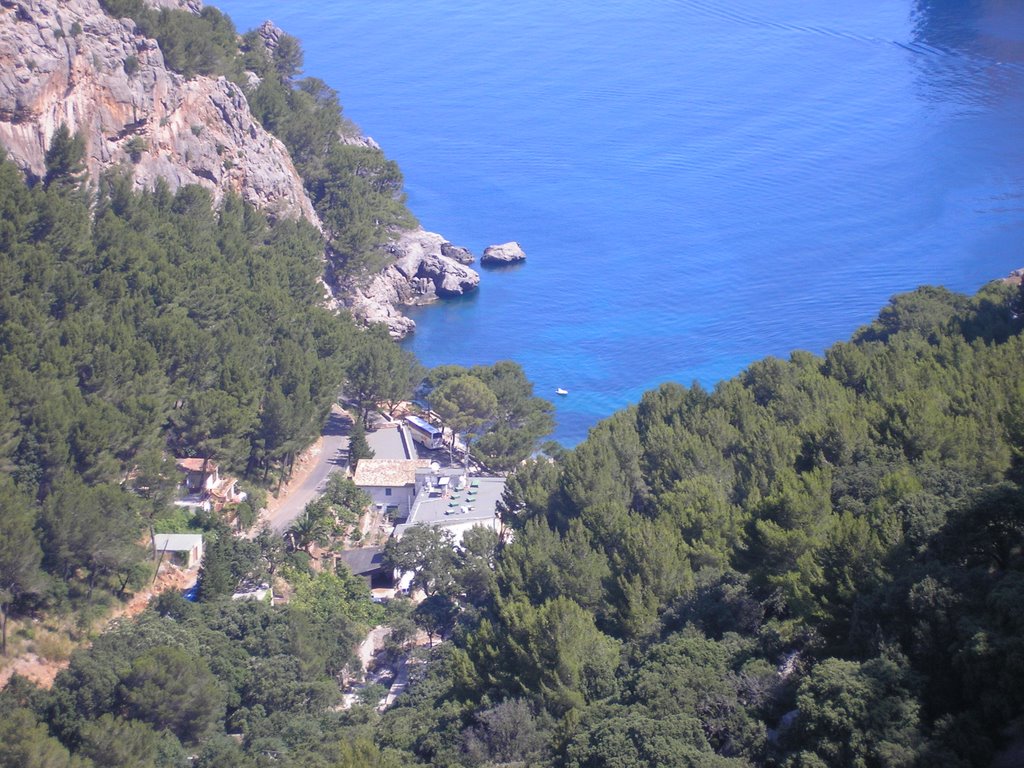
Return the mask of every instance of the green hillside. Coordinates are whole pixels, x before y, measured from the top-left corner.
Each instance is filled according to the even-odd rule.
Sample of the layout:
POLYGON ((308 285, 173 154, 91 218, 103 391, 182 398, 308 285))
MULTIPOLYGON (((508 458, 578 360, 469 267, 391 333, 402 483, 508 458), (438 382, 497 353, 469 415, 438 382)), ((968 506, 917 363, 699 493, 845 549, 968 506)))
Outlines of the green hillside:
MULTIPOLYGON (((80 645, 49 690, 16 677, 0 694, 0 766, 346 767, 397 766, 601 768, 990 766, 998 752, 1022 737, 1024 686, 1024 291, 997 281, 970 297, 931 287, 894 297, 874 322, 820 356, 804 352, 760 361, 712 391, 668 383, 597 425, 579 447, 520 463, 550 426, 550 411, 514 363, 432 371, 435 405, 494 468, 513 468, 503 503, 504 536, 473 532, 456 552, 441 535, 413 534, 387 555, 422 564, 431 595, 415 608, 405 599, 382 608, 345 568, 313 574, 302 551, 285 555, 280 537, 238 538, 215 516, 196 518, 211 534, 199 604, 168 591, 140 616, 93 638, 94 622, 154 575, 142 542, 148 529, 178 523, 169 502, 177 480, 173 456, 214 458, 256 497, 289 472, 296 452, 312 442, 346 378, 362 409, 404 398, 417 368, 379 328, 367 333, 322 306, 324 237, 304 221, 271 220, 231 195, 217 207, 198 186, 137 192, 124 174, 85 180, 80 139, 61 129, 49 149, 46 177, 29 186, 12 163, 0 160, 0 620, 6 645, 10 617, 17 643, 41 650, 55 616, 80 645), (418 626, 430 632, 430 647, 413 652, 408 692, 381 714, 373 686, 350 709, 342 706, 341 683, 359 668, 352 647, 381 621, 393 629, 385 652, 404 655, 418 626), (291 582, 288 605, 230 601, 233 585, 277 575, 291 582)), ((381 233, 408 222, 398 169, 375 148, 355 144, 334 93, 315 78, 299 78, 302 51, 291 37, 270 52, 218 13, 153 12, 134 0, 106 1, 156 37, 183 75, 224 74, 244 82, 256 115, 289 145, 342 267, 355 276, 379 264, 381 233)), ((314 512, 337 517, 330 499, 314 512)), ((250 522, 256 499, 239 513, 250 522)))
POLYGON ((498 554, 490 598, 463 615, 452 648, 443 651, 421 685, 383 716, 379 739, 432 765, 687 766, 988 766, 998 745, 1020 731, 1024 660, 1024 496, 1021 488, 1024 435, 1024 354, 1018 289, 996 282, 970 298, 930 287, 894 298, 873 323, 819 357, 805 353, 761 361, 712 391, 666 384, 594 428, 587 440, 557 465, 542 461, 522 468, 510 484, 507 519, 516 536, 498 554))

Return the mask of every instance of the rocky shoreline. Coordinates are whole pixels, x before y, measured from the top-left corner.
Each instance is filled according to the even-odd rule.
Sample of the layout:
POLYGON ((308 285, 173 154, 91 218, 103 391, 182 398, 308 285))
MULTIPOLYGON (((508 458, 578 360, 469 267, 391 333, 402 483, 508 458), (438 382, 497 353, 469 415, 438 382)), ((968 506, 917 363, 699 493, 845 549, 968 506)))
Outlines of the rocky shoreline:
MULTIPOLYGON (((322 231, 322 226, 285 146, 254 119, 243 91, 225 78, 183 77, 167 69, 157 42, 142 35, 130 20, 110 18, 96 0, 36 0, 32 3, 0 2, 0 144, 30 180, 45 174, 45 152, 61 123, 84 136, 87 173, 95 180, 107 169, 119 165, 131 169, 136 187, 150 189, 162 178, 173 192, 187 183, 204 186, 218 203, 227 191, 234 192, 271 216, 304 217, 322 231)), ((329 306, 348 309, 361 323, 385 323, 394 338, 404 338, 416 327, 399 309, 459 296, 478 289, 480 277, 470 266, 474 254, 437 234, 420 229, 400 233, 385 247, 394 261, 380 273, 359 285, 335 279, 330 253, 325 253, 325 298, 329 306)), ((485 250, 481 264, 512 263, 526 258, 516 242, 485 250)), ((154 5, 200 12, 201 0, 147 0, 154 5)), ((261 31, 269 39, 281 33, 268 22, 261 31)), ((370 138, 360 137, 350 140, 375 146, 370 138)))
POLYGON ((346 307, 360 323, 386 323, 392 337, 400 340, 415 330, 415 322, 401 313, 399 307, 429 304, 439 299, 454 298, 476 290, 480 281, 479 274, 467 265, 475 259, 467 249, 452 244, 439 234, 420 229, 404 232, 385 247, 393 257, 394 262, 364 283, 341 282, 332 286, 339 305, 346 307))
MULTIPOLYGON (((441 299, 455 298, 477 290, 480 280, 479 274, 468 266, 474 262, 474 256, 468 249, 453 244, 439 234, 419 229, 405 232, 384 247, 395 259, 392 264, 363 284, 341 283, 333 286, 339 305, 346 307, 360 323, 386 323, 393 338, 403 339, 415 330, 415 322, 401 312, 400 307, 425 305, 441 299)), ((487 246, 479 263, 486 267, 499 267, 522 263, 527 256, 518 242, 487 246)))

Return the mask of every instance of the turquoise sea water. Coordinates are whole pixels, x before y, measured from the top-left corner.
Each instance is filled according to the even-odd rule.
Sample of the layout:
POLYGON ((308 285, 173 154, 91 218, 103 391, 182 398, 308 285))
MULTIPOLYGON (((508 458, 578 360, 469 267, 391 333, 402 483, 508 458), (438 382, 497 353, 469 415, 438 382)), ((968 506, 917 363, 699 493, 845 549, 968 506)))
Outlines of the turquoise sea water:
POLYGON ((873 317, 889 296, 927 282, 967 292, 1024 264, 1024 3, 1005 0, 865 0, 862 4, 792 0, 660 0, 607 3, 470 0, 372 3, 235 0, 217 3, 243 31, 268 18, 304 42, 306 71, 338 89, 345 111, 403 168, 411 206, 425 227, 479 253, 489 244, 517 239, 529 255, 525 266, 482 274, 481 290, 473 297, 415 311, 418 331, 409 344, 426 365, 519 360, 543 396, 557 400, 558 440, 575 445, 594 423, 666 379, 712 386, 760 357, 804 349, 819 353, 873 317))

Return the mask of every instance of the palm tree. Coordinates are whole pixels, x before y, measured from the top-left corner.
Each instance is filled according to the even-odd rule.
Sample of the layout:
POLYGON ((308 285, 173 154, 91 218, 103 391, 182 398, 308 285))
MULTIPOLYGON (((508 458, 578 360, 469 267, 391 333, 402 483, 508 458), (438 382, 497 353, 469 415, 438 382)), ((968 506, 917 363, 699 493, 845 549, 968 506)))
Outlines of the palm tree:
POLYGON ((310 550, 313 544, 325 545, 329 539, 330 528, 323 516, 308 507, 292 524, 287 532, 293 550, 303 550, 312 556, 310 550))

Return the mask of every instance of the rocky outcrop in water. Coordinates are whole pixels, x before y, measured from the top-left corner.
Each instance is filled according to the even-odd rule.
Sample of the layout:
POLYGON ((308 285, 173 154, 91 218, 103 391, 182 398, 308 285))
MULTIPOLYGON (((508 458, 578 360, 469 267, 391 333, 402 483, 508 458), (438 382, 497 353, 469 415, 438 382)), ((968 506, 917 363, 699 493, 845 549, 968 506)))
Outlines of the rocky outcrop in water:
POLYGON ((395 262, 363 286, 352 286, 345 289, 343 302, 358 320, 369 323, 386 323, 393 337, 402 338, 415 329, 415 322, 399 313, 397 306, 426 304, 438 299, 459 296, 474 290, 480 285, 478 273, 444 252, 456 253, 465 258, 466 250, 447 242, 441 235, 419 230, 404 233, 387 247, 395 258, 395 262))
MULTIPOLYGON (((39 178, 45 173, 44 156, 53 135, 62 122, 85 138, 87 168, 92 179, 111 166, 124 165, 132 168, 137 187, 150 189, 158 177, 166 180, 172 189, 193 183, 209 188, 217 201, 229 189, 274 216, 303 216, 319 226, 318 218, 284 145, 256 122, 239 87, 223 78, 185 78, 167 69, 157 43, 137 33, 131 20, 110 18, 95 0, 0 0, 0 144, 26 173, 39 178)), ((167 0, 162 4, 194 9, 199 3, 167 0)))
POLYGON ((484 251, 481 258, 481 264, 487 266, 501 266, 521 262, 526 259, 526 255, 518 242, 509 242, 504 244, 488 246, 484 251))

